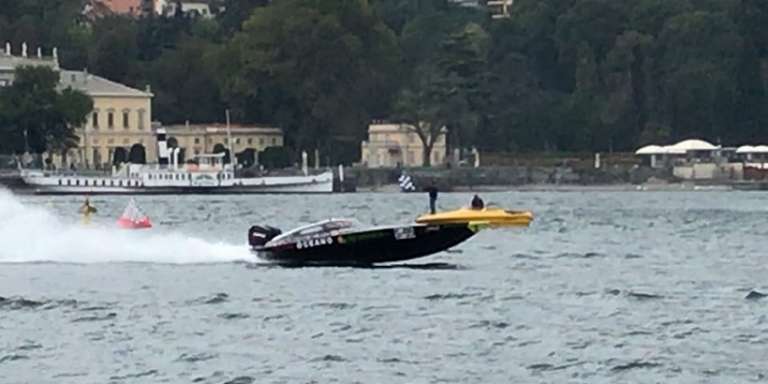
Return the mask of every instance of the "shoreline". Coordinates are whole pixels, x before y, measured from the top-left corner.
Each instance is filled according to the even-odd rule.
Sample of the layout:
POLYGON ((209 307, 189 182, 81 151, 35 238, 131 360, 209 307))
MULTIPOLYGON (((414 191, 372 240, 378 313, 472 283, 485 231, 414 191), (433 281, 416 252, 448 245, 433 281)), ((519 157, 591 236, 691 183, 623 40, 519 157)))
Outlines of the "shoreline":
MULTIPOLYGON (((682 192, 732 191, 739 191, 739 189, 727 184, 711 185, 699 185, 688 182, 676 182, 664 184, 633 184, 629 183, 581 185, 577 184, 530 184, 505 186, 499 185, 455 186, 451 190, 439 191, 443 193, 498 192, 673 192, 677 191, 682 192)), ((371 193, 393 193, 400 192, 399 184, 387 184, 376 187, 358 187, 356 192, 371 193)), ((412 193, 422 193, 417 191, 412 193)))

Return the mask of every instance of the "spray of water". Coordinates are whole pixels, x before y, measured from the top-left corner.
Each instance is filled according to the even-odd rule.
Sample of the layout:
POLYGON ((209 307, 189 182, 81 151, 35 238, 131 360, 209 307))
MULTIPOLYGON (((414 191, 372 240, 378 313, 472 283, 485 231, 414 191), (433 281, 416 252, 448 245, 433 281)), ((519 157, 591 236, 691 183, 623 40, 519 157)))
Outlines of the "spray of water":
POLYGON ((168 234, 159 234, 150 230, 134 231, 66 223, 51 213, 41 208, 26 206, 7 191, 0 189, 0 263, 47 262, 88 263, 115 262, 183 263, 214 263, 238 261, 243 260, 254 261, 246 246, 210 242, 176 233, 168 234))

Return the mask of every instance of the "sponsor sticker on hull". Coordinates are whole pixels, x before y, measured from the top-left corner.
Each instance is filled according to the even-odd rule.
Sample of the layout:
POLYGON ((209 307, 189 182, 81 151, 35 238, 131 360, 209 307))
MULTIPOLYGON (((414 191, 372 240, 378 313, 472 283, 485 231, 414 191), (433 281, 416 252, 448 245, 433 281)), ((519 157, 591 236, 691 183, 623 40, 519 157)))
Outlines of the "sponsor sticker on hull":
POLYGON ((304 249, 333 244, 333 237, 321 237, 319 238, 315 238, 298 241, 296 244, 296 249, 304 249))

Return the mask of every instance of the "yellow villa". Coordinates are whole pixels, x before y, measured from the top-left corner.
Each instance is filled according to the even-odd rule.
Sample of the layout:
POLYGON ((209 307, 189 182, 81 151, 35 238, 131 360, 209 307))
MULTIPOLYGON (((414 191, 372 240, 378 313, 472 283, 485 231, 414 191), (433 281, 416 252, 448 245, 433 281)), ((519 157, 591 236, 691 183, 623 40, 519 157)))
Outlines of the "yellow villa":
MULTIPOLYGON (((361 143, 362 164, 371 168, 394 167, 400 166, 409 167, 423 166, 423 144, 412 125, 400 123, 387 123, 378 121, 368 126, 369 140, 361 143)), ((446 155, 446 130, 445 128, 436 140, 431 153, 431 165, 437 165, 443 163, 446 155)))
POLYGON ((157 134, 163 131, 170 146, 181 148, 184 155, 189 158, 195 155, 217 152, 217 144, 237 154, 249 149, 257 153, 269 147, 283 146, 284 138, 282 130, 274 127, 260 126, 230 125, 229 135, 224 124, 187 124, 163 126, 152 120, 152 93, 149 87, 143 90, 133 88, 84 71, 63 70, 59 67, 58 58, 55 48, 50 56, 44 56, 41 49, 36 49, 36 55, 29 55, 26 45, 22 46, 20 55, 13 55, 10 45, 6 45, 5 50, 0 51, 0 86, 12 85, 16 66, 47 66, 59 73, 59 89, 73 88, 89 95, 93 101, 93 109, 83 127, 75 127, 75 134, 79 137, 78 146, 63 153, 52 153, 50 157, 56 167, 87 169, 109 169, 117 161, 140 163, 159 163, 157 134))
POLYGON ((69 166, 73 164, 84 168, 105 168, 111 165, 116 151, 125 150, 126 158, 134 162, 157 162, 157 148, 151 121, 151 101, 153 96, 149 89, 142 91, 81 71, 61 70, 60 75, 60 87, 80 90, 92 97, 95 106, 84 127, 75 128, 75 133, 80 139, 78 148, 71 149, 59 162, 60 166, 69 166))
POLYGON ((9 42, 0 53, 0 86, 8 86, 14 82, 16 68, 22 66, 46 66, 59 73, 59 89, 71 88, 82 91, 93 99, 94 108, 83 127, 75 127, 75 133, 79 138, 78 147, 71 149, 64 153, 53 153, 51 157, 54 165, 61 167, 98 168, 108 167, 112 162, 113 154, 121 149, 131 154, 134 159, 151 162, 157 160, 157 149, 151 124, 152 118, 151 103, 153 95, 148 89, 144 91, 132 88, 83 71, 62 70, 59 65, 57 50, 53 49, 50 56, 44 55, 42 49, 37 48, 34 55, 24 43, 16 56, 9 42))
POLYGON ((269 147, 278 147, 283 146, 284 138, 282 130, 274 127, 240 125, 231 123, 228 136, 226 125, 219 123, 215 124, 185 124, 164 126, 169 147, 180 147, 187 158, 193 155, 217 152, 217 146, 231 150, 235 155, 249 149, 259 152, 269 147), (229 140, 231 136, 231 144, 229 140))

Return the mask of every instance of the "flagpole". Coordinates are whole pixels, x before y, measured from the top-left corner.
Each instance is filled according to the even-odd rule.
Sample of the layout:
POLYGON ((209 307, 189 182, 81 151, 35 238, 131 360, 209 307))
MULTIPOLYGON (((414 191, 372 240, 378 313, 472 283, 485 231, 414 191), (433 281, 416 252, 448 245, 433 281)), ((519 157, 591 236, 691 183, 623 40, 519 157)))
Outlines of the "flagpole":
POLYGON ((226 126, 227 140, 230 159, 230 165, 231 163, 232 165, 233 161, 232 141, 230 127, 230 110, 226 108, 225 114, 226 112, 226 126))

